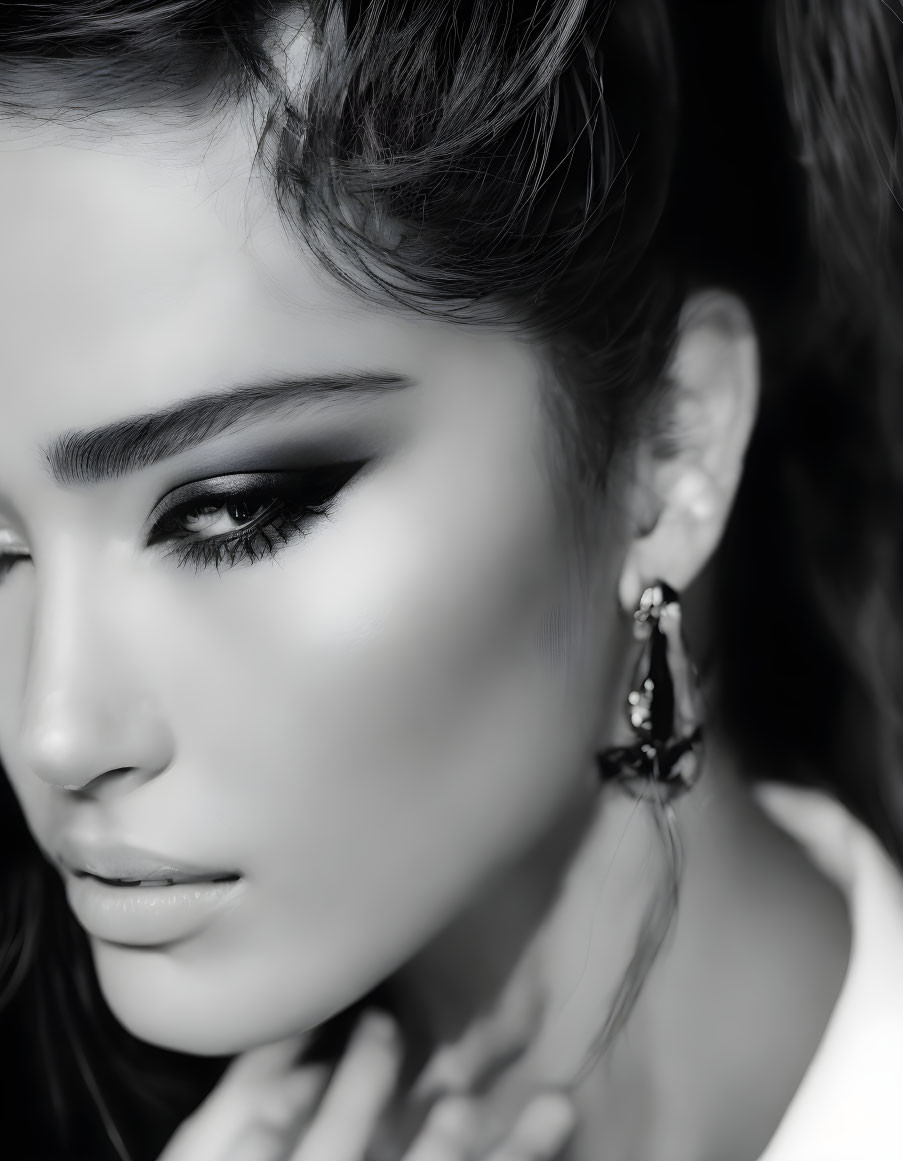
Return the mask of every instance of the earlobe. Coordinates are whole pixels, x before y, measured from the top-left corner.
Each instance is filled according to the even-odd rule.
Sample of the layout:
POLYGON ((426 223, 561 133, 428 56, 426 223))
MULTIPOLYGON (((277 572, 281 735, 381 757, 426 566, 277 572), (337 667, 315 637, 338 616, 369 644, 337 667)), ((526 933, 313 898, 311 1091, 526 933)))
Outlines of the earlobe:
POLYGON ((638 484, 647 502, 655 505, 657 515, 652 528, 637 535, 628 549, 620 582, 620 598, 624 609, 632 609, 645 585, 661 578, 681 592, 701 570, 719 543, 735 496, 758 406, 759 384, 758 345, 750 313, 738 298, 724 291, 710 290, 690 296, 682 312, 677 343, 669 370, 670 396, 663 402, 664 415, 658 431, 641 444, 637 461, 638 484))

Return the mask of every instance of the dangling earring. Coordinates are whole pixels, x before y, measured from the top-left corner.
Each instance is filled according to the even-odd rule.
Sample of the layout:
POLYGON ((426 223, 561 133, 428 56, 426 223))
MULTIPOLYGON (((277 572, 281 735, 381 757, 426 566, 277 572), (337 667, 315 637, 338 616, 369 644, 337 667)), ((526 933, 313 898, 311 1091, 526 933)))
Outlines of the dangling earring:
POLYGON ((601 780, 620 782, 639 797, 653 783, 663 788, 671 798, 692 787, 700 772, 702 752, 702 729, 696 673, 687 653, 681 629, 681 610, 677 594, 664 582, 660 581, 644 590, 633 616, 635 637, 645 644, 631 684, 626 710, 629 727, 637 739, 633 744, 609 749, 597 755, 597 766, 601 780))

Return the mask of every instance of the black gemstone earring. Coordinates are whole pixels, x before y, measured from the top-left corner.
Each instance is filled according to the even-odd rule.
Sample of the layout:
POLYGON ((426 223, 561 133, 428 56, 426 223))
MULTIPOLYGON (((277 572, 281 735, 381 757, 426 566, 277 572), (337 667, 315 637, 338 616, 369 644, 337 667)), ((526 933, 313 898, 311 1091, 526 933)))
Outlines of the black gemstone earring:
POLYGON ((617 781, 638 796, 646 792, 652 783, 661 787, 670 798, 690 788, 700 774, 702 753, 702 730, 697 678, 683 639, 680 604, 676 592, 660 580, 644 590, 633 616, 635 637, 645 643, 627 699, 627 720, 636 741, 628 745, 609 749, 597 755, 598 772, 602 781, 617 781))

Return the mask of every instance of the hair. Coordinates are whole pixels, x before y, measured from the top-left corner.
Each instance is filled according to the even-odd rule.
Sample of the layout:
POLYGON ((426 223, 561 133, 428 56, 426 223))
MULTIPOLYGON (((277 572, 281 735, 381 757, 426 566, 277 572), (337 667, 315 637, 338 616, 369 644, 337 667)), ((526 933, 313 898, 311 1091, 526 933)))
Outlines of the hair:
MULTIPOLYGON (((441 317, 523 328, 544 344, 555 372, 550 402, 574 505, 605 484, 614 451, 651 421, 662 398, 681 305, 690 288, 715 282, 736 289, 750 302, 762 339, 767 396, 719 569, 718 709, 755 769, 826 786, 870 825, 903 863, 903 803, 898 783, 900 654, 893 613, 900 572, 900 539, 893 524, 901 468, 888 415, 900 359, 892 316, 899 307, 896 134, 900 32, 883 0, 750 0, 744 5, 688 0, 672 20, 664 0, 540 0, 522 13, 512 0, 312 0, 302 8, 312 50, 300 84, 285 69, 285 50, 302 6, 237 0, 63 0, 0 6, 0 114, 82 128, 123 111, 229 114, 240 103, 252 111, 274 196, 302 245, 352 292, 441 317)), ((0 968, 19 1001, 4 1016, 12 1042, 42 1041, 47 1084, 25 1076, 10 1101, 40 1096, 47 1106, 29 1127, 39 1155, 117 1155, 156 1156, 172 1128, 216 1077, 222 1061, 193 1061, 140 1044, 116 1025, 100 1001, 83 938, 69 915, 54 873, 42 864, 8 788, 0 787, 5 913, 0 968), (65 1094, 86 1089, 91 1099, 81 1107, 65 1094)), ((624 985, 625 1011, 643 976, 638 960, 624 985)))
POLYGON ((876 833, 897 864, 903 867, 903 648, 898 597, 903 588, 903 542, 899 522, 903 504, 903 330, 903 221, 900 214, 903 35, 903 5, 897 0, 769 0, 773 58, 782 86, 797 178, 806 213, 802 308, 790 315, 795 334, 777 326, 765 346, 763 367, 766 396, 721 560, 719 629, 722 634, 720 709, 734 736, 756 763, 789 779, 829 790, 876 833), (748 706, 757 706, 758 727, 748 706))

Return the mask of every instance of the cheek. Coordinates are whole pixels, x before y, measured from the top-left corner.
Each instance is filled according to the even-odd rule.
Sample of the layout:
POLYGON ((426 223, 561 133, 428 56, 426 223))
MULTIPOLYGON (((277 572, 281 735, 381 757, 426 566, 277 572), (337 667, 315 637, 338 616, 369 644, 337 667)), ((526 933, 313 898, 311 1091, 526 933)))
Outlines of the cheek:
POLYGON ((443 509, 426 497, 420 505, 394 503, 376 490, 273 561, 234 571, 217 582, 187 586, 169 605, 179 611, 180 624, 167 626, 168 647, 177 651, 183 690, 171 709, 199 746, 222 745, 221 760, 240 751, 258 772, 246 787, 264 789, 269 765, 278 770, 274 784, 287 796, 341 797, 349 785, 365 796, 409 791, 411 779, 435 795, 442 780, 434 774, 448 748, 459 753, 484 745, 494 734, 513 748, 544 704, 557 720, 565 685, 579 685, 580 658, 569 654, 570 671, 554 663, 552 650, 541 648, 546 626, 557 619, 568 596, 564 553, 551 512, 539 511, 531 496, 481 512, 455 505, 443 509), (297 771, 295 779, 284 778, 286 766, 297 771))
MULTIPOLYGON (((161 705, 175 741, 173 764, 119 806, 142 842, 207 865, 236 867, 246 879, 244 902, 198 938, 164 953, 97 945, 95 955, 104 992, 114 1011, 138 1036, 187 1051, 228 1052, 319 1022, 368 991, 410 957, 507 862, 518 856, 583 791, 604 697, 604 644, 608 628, 568 569, 569 555, 543 473, 512 454, 505 470, 485 448, 461 479, 458 439, 445 448, 423 445, 423 461, 374 477, 334 514, 272 561, 198 576, 151 559, 110 587, 108 604, 128 630, 121 657, 161 705)), ((44 786, 29 777, 30 817, 41 817, 44 786)), ((10 673, 0 699, 5 715, 21 698, 10 673)), ((600 587, 613 589, 614 562, 600 569, 600 587)), ((106 695, 116 698, 113 674, 106 695)))
POLYGON ((376 493, 272 562, 233 571, 214 584, 180 581, 181 596, 167 601, 179 614, 166 631, 172 714, 178 723, 181 807, 227 841, 233 860, 328 915, 352 905, 366 881, 368 898, 406 894, 409 920, 415 920, 417 889, 423 889, 423 923, 468 882, 504 857, 564 801, 585 761, 595 699, 586 696, 586 660, 572 650, 566 670, 542 642, 570 596, 554 514, 537 508, 534 495, 477 516, 457 506, 437 512, 435 502, 401 506, 376 493), (411 878, 415 867, 430 865, 426 883, 411 878))
POLYGON ((598 719, 579 655, 565 672, 540 642, 569 597, 554 522, 509 507, 506 519, 444 523, 440 535, 406 509, 394 526, 377 500, 381 513, 376 551, 370 513, 362 509, 287 551, 281 561, 234 571, 213 584, 180 581, 181 599, 167 598, 166 666, 179 745, 178 768, 145 787, 146 809, 159 827, 179 830, 183 849, 203 848, 205 860, 239 867, 247 880, 246 906, 204 936, 204 943, 161 958, 98 948, 98 965, 109 1002, 140 1036, 196 1051, 227 1051, 321 1021, 389 976, 477 894, 489 876, 520 852, 582 792, 592 730, 598 719))

